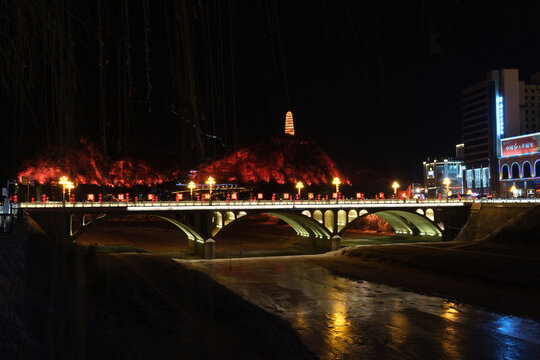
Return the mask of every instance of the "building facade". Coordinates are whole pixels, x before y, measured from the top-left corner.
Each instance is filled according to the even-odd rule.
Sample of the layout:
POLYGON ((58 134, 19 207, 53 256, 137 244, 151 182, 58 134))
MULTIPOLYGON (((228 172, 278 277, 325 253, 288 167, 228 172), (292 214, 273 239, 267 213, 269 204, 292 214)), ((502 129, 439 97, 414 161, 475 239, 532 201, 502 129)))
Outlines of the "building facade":
POLYGON ((521 134, 528 134, 540 131, 540 73, 536 73, 531 76, 531 84, 525 84, 522 80, 520 83, 520 122, 521 134))
POLYGON ((501 154, 501 138, 520 135, 521 131, 520 112, 520 85, 517 69, 501 69, 491 71, 487 73, 486 79, 463 90, 461 102, 461 114, 463 130, 464 154, 464 188, 482 196, 498 196, 500 192, 499 183, 499 167, 498 160, 501 154))
POLYGON ((501 197, 540 197, 540 132, 536 133, 501 139, 501 156, 499 159, 501 197))

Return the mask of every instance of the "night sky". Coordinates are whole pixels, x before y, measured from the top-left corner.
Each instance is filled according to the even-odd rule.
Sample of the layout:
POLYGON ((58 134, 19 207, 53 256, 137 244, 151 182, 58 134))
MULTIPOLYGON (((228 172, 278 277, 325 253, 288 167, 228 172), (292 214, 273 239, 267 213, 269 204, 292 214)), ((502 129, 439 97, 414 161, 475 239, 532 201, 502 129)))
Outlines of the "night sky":
MULTIPOLYGON (((257 33, 258 45, 251 56, 261 65, 253 69, 253 78, 243 77, 240 86, 242 120, 248 122, 252 116, 255 121, 241 130, 245 136, 263 127, 278 133, 281 122, 269 126, 273 118, 279 118, 288 105, 294 111, 297 134, 316 139, 347 171, 371 169, 386 177, 421 180, 421 162, 428 157, 453 156, 456 143, 461 142, 461 125, 459 115, 460 90, 484 78, 488 70, 502 67, 519 68, 521 80, 529 80, 529 74, 540 70, 540 50, 537 44, 540 33, 536 18, 540 8, 521 6, 472 5, 466 1, 432 1, 400 2, 385 6, 376 1, 346 1, 342 2, 318 1, 308 7, 289 2, 278 2, 286 67, 287 88, 278 80, 272 83, 265 78, 267 72, 272 71, 271 64, 264 62, 267 46, 257 33)), ((247 21, 243 26, 255 28, 257 20, 247 21)))
MULTIPOLYGON (((404 183, 422 180, 421 162, 428 157, 453 156, 455 145, 461 141, 459 106, 460 89, 485 78, 486 71, 503 67, 520 69, 520 79, 529 81, 529 75, 540 70, 540 28, 537 23, 540 6, 523 3, 501 6, 492 3, 476 4, 466 1, 416 1, 385 3, 378 1, 209 1, 199 9, 195 1, 159 4, 142 0, 129 2, 130 49, 132 85, 123 87, 117 84, 129 82, 113 66, 124 65, 118 45, 124 39, 119 20, 125 11, 112 5, 105 12, 107 21, 98 23, 95 6, 84 2, 66 9, 64 13, 73 14, 68 43, 75 45, 70 81, 77 84, 76 98, 68 91, 60 101, 76 104, 67 118, 79 123, 67 138, 85 137, 97 143, 99 89, 97 64, 99 59, 97 40, 101 23, 105 34, 106 116, 117 118, 115 99, 126 96, 132 120, 129 137, 122 146, 108 146, 110 152, 177 156, 186 152, 173 137, 181 130, 182 108, 186 103, 184 96, 175 106, 173 93, 186 82, 186 73, 197 72, 199 84, 196 100, 208 133, 213 132, 224 140, 226 147, 214 146, 214 156, 232 151, 235 137, 238 145, 253 143, 282 134, 286 110, 293 110, 297 136, 316 140, 354 182, 363 176, 375 179, 400 179, 404 183), (186 46, 195 54, 193 72, 185 67, 185 51, 176 51, 176 29, 165 18, 173 18, 172 9, 181 9, 185 3, 192 26, 193 39, 186 46), (152 113, 148 113, 143 4, 147 4, 151 29, 149 41, 152 88, 150 98, 152 113), (173 63, 177 65, 177 73, 172 74, 173 63), (235 121, 239 132, 233 134, 235 121)), ((18 130, 29 136, 18 160, 23 160, 50 147, 33 127, 58 116, 48 100, 24 103, 14 89, 27 88, 17 71, 25 72, 31 59, 35 59, 32 69, 40 69, 40 32, 44 28, 38 25, 25 33, 19 44, 30 43, 23 66, 14 61, 0 73, 4 133, 15 134, 1 146, 5 153, 17 151, 7 145, 18 133, 4 130, 25 116, 29 119, 43 113, 43 120, 29 120, 18 130)), ((7 21, 0 30, 4 61, 23 53, 12 40, 17 33, 16 5, 5 3, 1 9, 7 21)), ((53 71, 43 64, 43 81, 34 81, 25 99, 48 93, 53 79, 68 77, 64 71, 53 71)), ((30 17, 41 13, 34 7, 23 13, 30 17)), ((2 167, 2 177, 12 171, 13 164, 2 167)), ((194 163, 198 158, 192 157, 184 161, 194 163)), ((111 133, 118 130, 111 124, 111 133)))

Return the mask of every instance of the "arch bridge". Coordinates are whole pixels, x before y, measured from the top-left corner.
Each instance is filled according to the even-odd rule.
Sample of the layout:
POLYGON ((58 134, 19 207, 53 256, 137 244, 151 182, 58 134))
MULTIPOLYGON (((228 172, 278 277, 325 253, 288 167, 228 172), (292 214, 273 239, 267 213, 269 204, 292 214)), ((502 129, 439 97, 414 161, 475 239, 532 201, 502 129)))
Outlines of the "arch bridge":
POLYGON ((263 213, 275 216, 290 225, 303 240, 303 243, 323 251, 335 250, 339 247, 341 234, 360 218, 369 214, 375 214, 386 220, 396 233, 452 239, 465 224, 470 212, 470 202, 462 200, 436 201, 356 200, 342 200, 338 203, 326 201, 226 201, 202 202, 121 202, 99 203, 88 202, 72 203, 21 203, 14 206, 14 210, 31 218, 39 224, 48 236, 60 242, 73 243, 78 236, 95 223, 111 218, 135 214, 145 214, 157 216, 170 222, 186 234, 189 240, 189 247, 191 251, 207 258, 213 258, 215 242, 213 239, 230 224, 241 218, 263 213))

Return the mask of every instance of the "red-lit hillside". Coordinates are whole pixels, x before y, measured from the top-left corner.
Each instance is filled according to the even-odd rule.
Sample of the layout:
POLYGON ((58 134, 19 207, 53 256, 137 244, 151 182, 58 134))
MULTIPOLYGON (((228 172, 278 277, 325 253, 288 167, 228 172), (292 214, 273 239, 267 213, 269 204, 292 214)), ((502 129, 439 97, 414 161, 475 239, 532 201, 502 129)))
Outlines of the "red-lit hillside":
POLYGON ((175 180, 173 174, 164 175, 159 173, 145 162, 126 158, 111 160, 105 157, 92 145, 81 139, 80 144, 70 149, 58 149, 50 152, 37 159, 28 161, 18 175, 19 179, 23 176, 34 179, 41 184, 47 184, 58 180, 61 176, 66 175, 79 184, 87 184, 129 187, 139 185, 149 186, 175 180))
MULTIPOLYGON (((243 149, 233 154, 213 162, 201 164, 197 182, 204 182, 211 174, 219 182, 231 182, 242 184, 264 182, 274 182, 280 184, 303 181, 308 185, 330 183, 333 177, 338 176, 345 185, 349 182, 326 153, 313 142, 301 141, 293 137, 275 138, 243 149)), ((58 180, 61 176, 66 175, 77 183, 111 186, 129 187, 141 185, 150 186, 163 183, 176 181, 182 172, 171 166, 171 171, 161 173, 146 162, 125 157, 114 160, 106 158, 92 145, 81 139, 79 146, 69 149, 58 149, 26 163, 18 175, 19 179, 23 176, 34 179, 41 184, 47 184, 58 180)))
POLYGON ((316 184, 329 184, 335 176, 339 177, 344 184, 350 183, 329 156, 317 145, 313 142, 299 140, 291 136, 278 138, 273 138, 255 145, 243 148, 235 153, 213 162, 204 164, 199 168, 198 182, 203 182, 210 174, 219 182, 243 183, 274 182, 280 184, 304 181, 307 185, 316 184))

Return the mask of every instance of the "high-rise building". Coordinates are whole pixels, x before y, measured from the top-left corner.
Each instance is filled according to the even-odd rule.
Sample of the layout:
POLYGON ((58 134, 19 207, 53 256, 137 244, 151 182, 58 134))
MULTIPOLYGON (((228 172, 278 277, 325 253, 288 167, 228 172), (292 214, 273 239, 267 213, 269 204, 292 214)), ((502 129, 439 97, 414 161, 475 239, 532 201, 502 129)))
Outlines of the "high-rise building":
POLYGON ((526 134, 540 131, 540 72, 531 76, 531 84, 525 84, 524 81, 520 81, 519 85, 520 97, 520 122, 521 134, 526 134))
POLYGON ((285 125, 285 134, 288 135, 295 136, 294 125, 293 115, 291 111, 288 111, 286 114, 285 125))
POLYGON ((501 69, 488 72, 486 79, 463 90, 462 97, 461 115, 463 128, 464 160, 466 169, 464 175, 465 182, 463 186, 481 195, 499 195, 499 178, 498 159, 501 154, 501 138, 520 135, 521 128, 520 121, 520 85, 517 69, 501 69))

